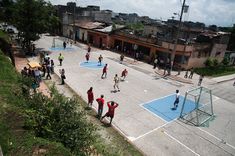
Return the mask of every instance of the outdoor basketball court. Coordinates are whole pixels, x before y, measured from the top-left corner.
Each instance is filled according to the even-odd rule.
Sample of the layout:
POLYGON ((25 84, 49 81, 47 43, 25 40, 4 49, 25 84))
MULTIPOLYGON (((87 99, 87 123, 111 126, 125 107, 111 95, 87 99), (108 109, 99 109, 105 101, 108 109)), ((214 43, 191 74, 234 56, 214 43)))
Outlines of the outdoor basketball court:
MULTIPOLYGON (((83 49, 73 45, 74 52, 68 52, 62 49, 52 50, 50 57, 56 61, 60 52, 64 55, 63 67, 66 74, 66 83, 77 93, 86 100, 87 96, 86 92, 92 85, 94 89, 95 98, 99 97, 101 94, 105 94, 105 101, 114 100, 120 104, 115 113, 115 117, 113 121, 113 126, 124 136, 147 155, 170 155, 174 156, 191 155, 203 155, 207 156, 222 155, 235 155, 235 137, 234 133, 235 129, 235 105, 229 102, 214 96, 212 97, 215 117, 207 122, 206 126, 197 126, 180 121, 179 119, 184 101, 185 92, 194 87, 188 84, 174 85, 174 81, 162 79, 155 79, 152 75, 137 69, 143 69, 152 72, 152 66, 145 65, 143 62, 136 65, 127 63, 121 64, 115 60, 119 60, 120 54, 118 54, 104 50, 97 50, 92 49, 91 54, 91 60, 87 63, 85 60, 85 55, 87 52, 86 46, 82 45, 83 49), (109 92, 113 89, 113 78, 115 74, 120 74, 125 67, 128 71, 128 75, 126 79, 129 83, 120 82, 120 92, 114 93, 109 92), (180 89, 180 101, 177 110, 172 110, 175 99, 175 90, 180 89), (101 79, 102 69, 106 62, 108 65, 108 75, 106 79, 101 79), (98 58, 101 53, 104 58, 103 66, 98 66, 98 58), (113 60, 109 58, 115 58, 113 60)), ((195 108, 198 98, 191 97, 185 99, 185 104, 183 108, 183 114, 187 117, 185 120, 189 118, 195 119, 195 114, 191 113, 195 108)), ((47 49, 51 49, 51 44, 53 39, 48 36, 38 42, 38 46, 47 49)), ((209 97, 205 96, 198 103, 198 108, 202 108, 206 111, 210 108, 208 104, 209 97)), ((62 66, 55 66, 55 73, 59 75, 59 70, 62 66)), ((103 112, 107 111, 106 104, 103 112)), ((98 105, 94 102, 95 107, 98 105)))

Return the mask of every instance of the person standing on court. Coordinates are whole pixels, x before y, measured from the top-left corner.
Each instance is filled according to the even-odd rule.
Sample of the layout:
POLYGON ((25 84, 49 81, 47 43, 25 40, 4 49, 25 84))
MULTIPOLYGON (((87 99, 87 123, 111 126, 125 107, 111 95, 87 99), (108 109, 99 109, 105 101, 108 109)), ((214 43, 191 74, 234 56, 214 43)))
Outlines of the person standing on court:
POLYGON ((66 43, 64 40, 63 45, 64 49, 65 49, 67 44, 66 43))
POLYGON ((98 58, 98 65, 101 66, 103 58, 101 54, 98 58))
POLYGON ((194 69, 192 68, 191 67, 190 72, 189 79, 192 79, 194 73, 194 69))
POLYGON ((110 120, 110 124, 109 122, 110 126, 114 117, 115 110, 119 105, 119 104, 113 101, 109 101, 108 103, 107 101, 108 108, 108 112, 100 119, 103 120, 103 118, 108 117, 112 118, 110 120))
POLYGON ((153 69, 156 69, 158 61, 158 59, 156 57, 154 60, 154 64, 153 69))
POLYGON ((92 105, 94 100, 93 87, 89 87, 91 88, 87 91, 88 99, 88 107, 91 107, 92 109, 92 105))
POLYGON ((87 52, 85 56, 86 58, 87 63, 88 63, 90 56, 89 52, 87 52))
POLYGON ((88 49, 87 50, 89 54, 91 50, 91 49, 90 45, 88 45, 88 49))
POLYGON ((60 66, 62 66, 62 63, 64 59, 64 57, 60 52, 58 59, 60 63, 60 66))
POLYGON ((104 95, 101 95, 101 97, 96 99, 96 100, 98 104, 98 112, 97 116, 100 120, 101 119, 103 110, 104 100, 104 95))
POLYGON ((124 81, 128 73, 129 72, 125 69, 124 69, 121 74, 122 81, 124 81))
POLYGON ((124 59, 124 55, 122 55, 124 54, 120 55, 120 63, 122 64, 124 59))
POLYGON ((115 91, 120 91, 119 86, 119 82, 120 80, 117 74, 116 74, 114 78, 114 86, 113 86, 115 91), (117 87, 118 90, 116 90, 117 87))
POLYGON ((186 70, 184 77, 184 78, 188 78, 188 70, 186 70))
POLYGON ((61 75, 61 85, 64 85, 65 84, 64 79, 66 79, 65 74, 65 70, 63 69, 59 71, 61 75))
POLYGON ((179 99, 180 95, 179 90, 176 90, 176 95, 174 103, 174 108, 172 109, 176 110, 178 106, 179 102, 179 99))
POLYGON ((200 75, 199 79, 198 86, 201 86, 202 80, 203 82, 204 75, 200 75))
POLYGON ((103 72, 101 77, 102 79, 107 77, 107 72, 108 66, 107 68, 108 64, 104 64, 106 65, 103 67, 103 72))

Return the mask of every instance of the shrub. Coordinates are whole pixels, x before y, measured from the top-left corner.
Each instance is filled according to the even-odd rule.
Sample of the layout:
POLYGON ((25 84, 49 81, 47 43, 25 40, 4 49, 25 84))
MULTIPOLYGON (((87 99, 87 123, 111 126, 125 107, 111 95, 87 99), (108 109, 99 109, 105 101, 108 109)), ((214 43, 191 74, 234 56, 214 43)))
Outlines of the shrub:
POLYGON ((222 60, 222 64, 226 66, 229 65, 229 58, 225 58, 222 60))
POLYGON ((217 59, 213 59, 213 66, 218 66, 219 65, 219 61, 217 59))
POLYGON ((205 66, 208 67, 212 67, 213 65, 213 60, 210 58, 208 58, 204 63, 205 66))
POLYGON ((29 129, 33 130, 38 137, 48 138, 54 141, 61 142, 63 145, 71 150, 73 154, 78 155, 89 155, 93 150, 93 146, 96 141, 97 136, 96 131, 96 127, 91 123, 87 121, 85 112, 81 107, 79 103, 77 98, 67 98, 61 94, 59 94, 53 87, 52 89, 51 98, 47 98, 47 97, 39 93, 32 96, 28 102, 28 108, 25 112, 27 118, 27 122, 25 122, 25 127, 29 129))

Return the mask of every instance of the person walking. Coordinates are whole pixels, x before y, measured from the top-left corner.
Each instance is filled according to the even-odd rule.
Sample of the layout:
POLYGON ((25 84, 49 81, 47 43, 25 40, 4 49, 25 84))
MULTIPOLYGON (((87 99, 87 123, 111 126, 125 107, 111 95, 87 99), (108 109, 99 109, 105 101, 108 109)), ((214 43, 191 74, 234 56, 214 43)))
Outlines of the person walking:
POLYGON ((190 72, 189 79, 192 79, 194 73, 194 69, 192 68, 191 67, 190 72))
POLYGON ((101 77, 102 79, 107 77, 107 71, 108 67, 107 69, 108 64, 105 64, 104 68, 103 66, 103 72, 101 77))
POLYGON ((50 78, 51 80, 51 74, 50 76, 51 68, 50 64, 47 64, 46 66, 47 76, 46 74, 46 79, 50 78))
POLYGON ((124 81, 128 73, 129 72, 125 69, 124 69, 121 74, 122 81, 124 81))
POLYGON ((62 63, 64 59, 64 57, 60 52, 58 59, 60 63, 60 66, 62 66, 62 63))
POLYGON ((96 100, 98 104, 98 112, 97 116, 100 120, 101 119, 103 110, 104 100, 104 95, 101 95, 101 97, 96 99, 96 100))
POLYGON ((120 63, 122 64, 124 59, 124 55, 122 55, 124 54, 120 55, 120 63))
POLYGON ((85 56, 86 60, 87 64, 88 63, 90 56, 89 52, 87 52, 85 56))
POLYGON ((42 65, 42 73, 43 71, 42 77, 45 77, 46 71, 46 65, 44 65, 46 64, 42 65))
POLYGON ((119 104, 113 101, 109 101, 108 103, 107 101, 108 111, 108 112, 100 119, 103 120, 103 118, 108 117, 112 118, 110 120, 110 124, 109 122, 110 126, 112 123, 113 117, 114 119, 115 110, 119 105, 119 104))
POLYGON ((66 43, 64 40, 63 45, 64 49, 65 49, 67 44, 66 43))
POLYGON ((153 69, 156 69, 158 61, 157 57, 156 59, 155 57, 154 62, 153 69))
POLYGON ((188 78, 188 69, 185 73, 184 78, 188 78))
POLYGON ((178 106, 179 102, 179 99, 180 95, 179 90, 176 90, 176 94, 174 104, 173 110, 176 110, 178 106))
POLYGON ((92 109, 92 105, 94 100, 93 87, 89 87, 91 88, 87 91, 88 99, 88 107, 91 107, 92 109))
POLYGON ((101 66, 103 58, 101 54, 98 58, 98 65, 101 66))
POLYGON ((87 50, 89 54, 91 50, 91 49, 90 45, 88 45, 88 49, 87 50))
POLYGON ((65 84, 64 79, 66 79, 65 72, 65 70, 63 69, 59 71, 61 75, 61 85, 64 85, 65 84))
POLYGON ((117 74, 116 74, 114 78, 114 86, 113 86, 115 91, 116 91, 120 91, 119 86, 119 82, 120 80, 117 74), (116 89, 117 87, 117 90, 116 89))
POLYGON ((202 80, 203 82, 204 75, 200 75, 199 79, 198 86, 201 86, 202 80))
POLYGON ((51 66, 50 65, 51 69, 51 74, 54 74, 54 62, 51 58, 51 62, 50 64, 51 66))

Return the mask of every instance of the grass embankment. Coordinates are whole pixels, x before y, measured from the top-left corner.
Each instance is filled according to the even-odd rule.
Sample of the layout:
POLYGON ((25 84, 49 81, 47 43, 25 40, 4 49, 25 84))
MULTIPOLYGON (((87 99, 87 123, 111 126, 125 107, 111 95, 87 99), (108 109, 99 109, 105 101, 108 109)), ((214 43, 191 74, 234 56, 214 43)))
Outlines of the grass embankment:
POLYGON ((36 137, 33 132, 23 129, 25 120, 23 113, 22 108, 17 106, 22 102, 26 102, 17 96, 20 92, 21 88, 20 89, 21 84, 19 75, 14 68, 8 58, 4 56, 0 50, 0 110, 0 144, 2 148, 4 155, 15 155, 22 156, 43 154, 47 153, 49 155, 69 155, 69 150, 65 148, 62 144, 55 142, 46 140, 46 139, 36 137))
POLYGON ((217 67, 213 67, 197 68, 196 67, 195 72, 200 75, 210 76, 215 77, 228 75, 233 74, 235 74, 235 67, 231 66, 219 66, 217 67))

